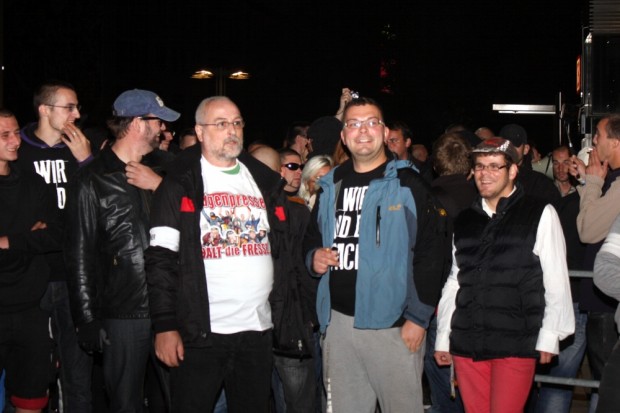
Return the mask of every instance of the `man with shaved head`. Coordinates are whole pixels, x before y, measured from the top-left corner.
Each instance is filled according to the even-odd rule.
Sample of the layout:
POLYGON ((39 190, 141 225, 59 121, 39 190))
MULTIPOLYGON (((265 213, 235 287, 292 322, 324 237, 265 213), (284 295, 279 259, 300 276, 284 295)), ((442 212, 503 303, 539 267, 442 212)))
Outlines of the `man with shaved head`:
POLYGON ((280 172, 280 156, 276 150, 266 145, 259 145, 249 152, 252 156, 260 161, 276 172, 280 172))

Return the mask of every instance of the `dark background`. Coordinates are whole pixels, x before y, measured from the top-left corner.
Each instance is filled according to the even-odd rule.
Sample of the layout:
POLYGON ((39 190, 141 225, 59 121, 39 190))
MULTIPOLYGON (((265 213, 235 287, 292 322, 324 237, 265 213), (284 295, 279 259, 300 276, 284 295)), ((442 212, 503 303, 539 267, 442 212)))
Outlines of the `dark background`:
POLYGON ((246 140, 264 139, 279 147, 287 126, 295 120, 311 120, 336 111, 342 86, 380 100, 387 120, 403 119, 414 129, 414 140, 429 144, 449 123, 464 123, 473 129, 485 124, 498 132, 502 125, 515 121, 524 125, 530 136, 549 150, 553 141, 554 117, 537 115, 516 116, 495 114, 491 109, 492 103, 556 104, 560 90, 570 104, 580 101, 575 92, 576 57, 581 53, 582 25, 587 25, 587 2, 582 0, 409 1, 291 0, 168 1, 32 0, 3 0, 3 25, 4 105, 16 112, 22 126, 36 117, 31 107, 32 93, 40 82, 52 78, 67 80, 75 85, 87 125, 102 125, 116 96, 128 88, 142 88, 156 91, 170 107, 183 113, 174 126, 176 130, 193 125, 194 110, 201 99, 215 93, 215 80, 190 80, 191 73, 203 67, 242 68, 253 75, 249 81, 226 81, 226 93, 238 104, 247 123, 246 140), (380 78, 382 61, 389 71, 387 77, 380 78))

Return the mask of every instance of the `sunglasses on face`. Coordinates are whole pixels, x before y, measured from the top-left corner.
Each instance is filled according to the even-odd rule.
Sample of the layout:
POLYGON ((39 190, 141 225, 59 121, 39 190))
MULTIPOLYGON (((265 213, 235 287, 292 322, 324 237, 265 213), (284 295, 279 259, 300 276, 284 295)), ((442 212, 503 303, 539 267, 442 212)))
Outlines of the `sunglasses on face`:
POLYGON ((295 163, 289 163, 281 165, 292 171, 295 171, 299 169, 303 170, 303 164, 295 163))

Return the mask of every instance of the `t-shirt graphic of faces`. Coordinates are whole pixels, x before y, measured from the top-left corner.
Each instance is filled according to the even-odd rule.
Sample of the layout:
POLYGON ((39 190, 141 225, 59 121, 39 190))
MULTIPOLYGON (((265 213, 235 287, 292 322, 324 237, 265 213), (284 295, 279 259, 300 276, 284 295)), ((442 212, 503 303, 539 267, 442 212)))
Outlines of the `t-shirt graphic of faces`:
POLYGON ((204 189, 203 206, 201 211, 200 228, 201 250, 204 264, 208 290, 212 331, 223 334, 228 334, 244 331, 262 331, 272 327, 270 308, 267 300, 273 283, 273 266, 269 241, 267 236, 270 230, 265 203, 261 193, 248 169, 243 164, 238 162, 235 167, 223 169, 212 165, 202 158, 201 163, 204 189))

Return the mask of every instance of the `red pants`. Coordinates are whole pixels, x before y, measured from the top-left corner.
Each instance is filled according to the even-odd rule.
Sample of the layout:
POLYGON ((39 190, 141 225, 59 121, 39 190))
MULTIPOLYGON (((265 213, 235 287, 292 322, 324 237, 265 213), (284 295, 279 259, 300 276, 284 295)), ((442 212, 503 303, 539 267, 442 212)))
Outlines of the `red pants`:
POLYGON ((458 383, 466 413, 518 413, 523 411, 535 374, 536 359, 530 358, 505 358, 482 361, 474 361, 470 358, 453 356, 453 360, 458 383))

